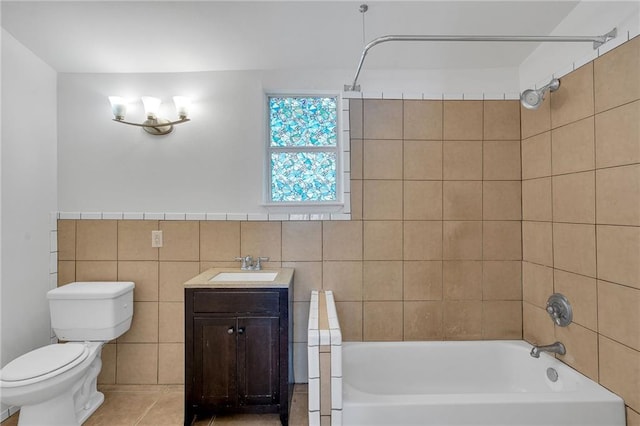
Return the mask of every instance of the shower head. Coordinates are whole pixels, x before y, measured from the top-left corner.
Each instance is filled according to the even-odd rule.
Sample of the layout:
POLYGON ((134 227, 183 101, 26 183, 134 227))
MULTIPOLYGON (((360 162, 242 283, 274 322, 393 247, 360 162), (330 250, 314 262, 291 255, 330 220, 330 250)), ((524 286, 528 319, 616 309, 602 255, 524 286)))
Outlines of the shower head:
POLYGON ((542 102, 544 98, 546 91, 555 92, 560 86, 560 79, 552 79, 550 83, 538 89, 529 89, 522 92, 520 100, 523 107, 533 110, 538 109, 542 102))

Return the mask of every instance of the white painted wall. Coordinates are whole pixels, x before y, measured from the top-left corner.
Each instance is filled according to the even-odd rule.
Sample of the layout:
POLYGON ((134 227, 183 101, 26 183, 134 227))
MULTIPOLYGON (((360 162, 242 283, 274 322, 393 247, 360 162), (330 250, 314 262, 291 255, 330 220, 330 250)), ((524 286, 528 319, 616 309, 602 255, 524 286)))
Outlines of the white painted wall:
POLYGON ((34 348, 50 343, 50 324, 46 293, 49 289, 50 213, 57 210, 56 157, 56 72, 2 29, 2 107, 1 210, 2 242, 1 259, 1 366, 5 365, 14 358, 34 348))
MULTIPOLYGON (((262 206, 263 152, 265 141, 264 92, 324 90, 340 91, 353 77, 354 70, 314 71, 230 71, 183 73, 125 74, 59 74, 58 105, 59 122, 58 163, 59 210, 66 212, 156 212, 219 213, 266 213, 262 206), (171 96, 180 94, 190 96, 194 99, 190 122, 176 126, 172 134, 159 137, 146 134, 142 129, 113 122, 107 95, 118 95, 139 99, 143 94, 163 98, 163 117, 176 118, 171 96)), ((363 70, 360 82, 365 93, 425 93, 440 96, 444 93, 469 93, 482 97, 483 92, 501 95, 505 92, 518 92, 517 70, 497 68, 485 70, 459 70, 399 71, 363 70)), ((128 111, 127 120, 143 121, 143 106, 139 101, 128 111)))
POLYGON ((560 77, 570 72, 640 33, 640 0, 629 1, 603 2, 581 1, 571 12, 554 30, 550 35, 558 36, 565 35, 602 35, 617 27, 619 36, 594 51, 592 43, 543 43, 528 57, 522 63, 519 68, 520 91, 534 87, 540 87, 548 83, 552 77, 560 77))

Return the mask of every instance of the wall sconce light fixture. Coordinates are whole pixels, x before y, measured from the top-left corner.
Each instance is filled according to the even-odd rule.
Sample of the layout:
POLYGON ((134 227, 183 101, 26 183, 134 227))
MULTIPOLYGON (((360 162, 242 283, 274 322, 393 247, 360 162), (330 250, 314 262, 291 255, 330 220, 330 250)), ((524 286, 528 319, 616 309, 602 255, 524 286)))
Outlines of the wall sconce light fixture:
POLYGON ((157 116, 161 102, 161 100, 157 98, 146 96, 141 97, 143 103, 147 119, 142 123, 137 123, 129 122, 124 120, 127 107, 127 100, 121 97, 113 96, 109 96, 109 99, 114 117, 113 121, 125 124, 142 127, 147 132, 153 135, 164 135, 170 133, 173 129, 173 125, 190 121, 188 117, 188 112, 190 104, 190 98, 182 96, 174 96, 173 98, 179 118, 177 121, 172 121, 162 118, 158 118, 157 116))

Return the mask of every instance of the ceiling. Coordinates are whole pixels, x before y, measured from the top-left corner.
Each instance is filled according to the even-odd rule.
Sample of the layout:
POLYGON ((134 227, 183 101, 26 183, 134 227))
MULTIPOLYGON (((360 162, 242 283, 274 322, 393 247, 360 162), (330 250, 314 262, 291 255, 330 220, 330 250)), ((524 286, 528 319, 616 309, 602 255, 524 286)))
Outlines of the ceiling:
MULTIPOLYGON (((359 11, 360 2, 343 1, 86 1, 1 1, 2 27, 58 72, 183 72, 216 70, 295 69, 355 69, 363 46, 363 16, 359 11)), ((369 10, 364 16, 364 36, 367 41, 385 34, 462 34, 547 35, 578 5, 576 1, 369 1, 369 10)), ((516 67, 537 47, 536 43, 414 43, 386 43, 371 51, 367 59, 367 68, 390 69, 443 69, 516 67)))

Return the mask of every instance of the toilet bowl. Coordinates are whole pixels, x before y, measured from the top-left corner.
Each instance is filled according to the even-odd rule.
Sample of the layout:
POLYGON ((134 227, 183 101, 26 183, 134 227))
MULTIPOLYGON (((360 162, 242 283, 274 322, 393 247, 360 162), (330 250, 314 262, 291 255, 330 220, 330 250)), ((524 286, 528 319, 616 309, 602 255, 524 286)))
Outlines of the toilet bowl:
POLYGON ((102 367, 101 350, 106 342, 120 336, 130 328, 133 312, 133 282, 80 282, 66 285, 50 291, 47 295, 51 312, 52 327, 57 336, 69 343, 48 345, 34 350, 15 359, 0 370, 0 400, 6 404, 21 407, 18 426, 79 426, 103 403, 104 395, 97 391, 97 378, 102 367))

